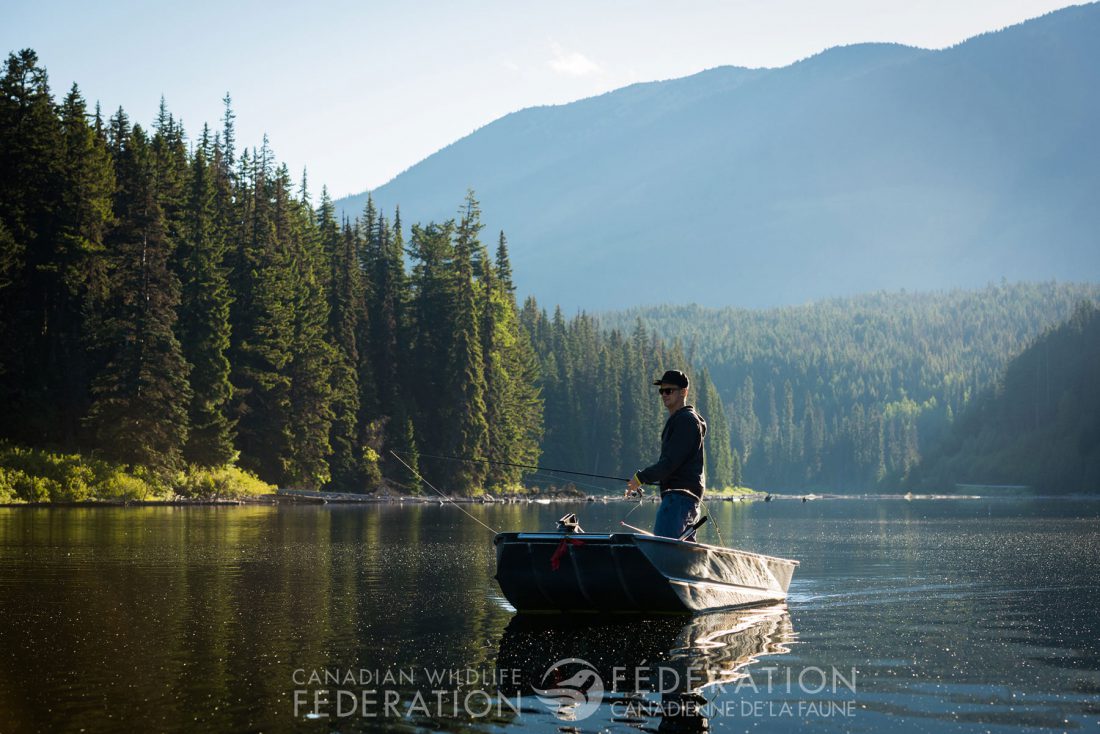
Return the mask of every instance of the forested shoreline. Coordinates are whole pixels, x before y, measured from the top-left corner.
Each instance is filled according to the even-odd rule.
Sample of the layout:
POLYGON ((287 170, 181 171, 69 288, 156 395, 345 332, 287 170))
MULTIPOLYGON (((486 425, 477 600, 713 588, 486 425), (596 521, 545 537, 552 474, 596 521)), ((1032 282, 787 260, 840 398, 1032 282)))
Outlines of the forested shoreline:
MULTIPOLYGON (((131 122, 125 111, 89 110, 76 85, 58 104, 32 50, 10 55, 0 87, 0 405, 6 446, 82 454, 126 468, 155 484, 178 484, 180 472, 238 466, 277 486, 362 492, 386 486, 413 494, 422 491, 417 472, 452 494, 519 490, 525 470, 508 464, 536 465, 544 447, 576 441, 567 422, 575 413, 596 414, 579 394, 613 372, 629 407, 615 410, 613 438, 625 448, 622 457, 606 455, 592 465, 632 472, 650 452, 660 420, 649 383, 668 353, 650 334, 628 341, 598 333, 587 317, 548 317, 532 299, 518 309, 504 232, 484 243, 478 200, 469 191, 452 220, 413 225, 406 243, 399 211, 380 213, 370 201, 356 221, 337 221, 327 190, 313 206, 305 174, 297 186, 268 146, 238 149, 229 96, 220 129, 190 139, 163 102, 150 130, 131 122)), ((734 479, 728 436, 718 419, 712 480, 728 486, 734 479)), ((583 457, 549 451, 560 467, 588 466, 583 457)), ((723 408, 703 379, 700 395, 718 415, 723 408)), ((532 481, 565 484, 567 479, 543 475, 532 481)))

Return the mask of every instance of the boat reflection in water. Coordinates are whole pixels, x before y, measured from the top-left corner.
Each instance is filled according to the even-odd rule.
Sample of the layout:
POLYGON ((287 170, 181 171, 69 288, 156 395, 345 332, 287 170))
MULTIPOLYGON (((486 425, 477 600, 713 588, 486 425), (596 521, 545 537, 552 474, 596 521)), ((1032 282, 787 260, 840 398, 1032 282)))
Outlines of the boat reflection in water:
POLYGON ((768 607, 708 613, 689 618, 676 617, 549 615, 516 614, 503 633, 497 664, 499 677, 507 694, 537 697, 558 719, 581 721, 602 708, 617 722, 642 726, 656 717, 660 732, 699 732, 709 728, 710 702, 718 693, 718 686, 736 686, 749 675, 751 664, 763 656, 786 653, 795 636, 785 603, 768 607))

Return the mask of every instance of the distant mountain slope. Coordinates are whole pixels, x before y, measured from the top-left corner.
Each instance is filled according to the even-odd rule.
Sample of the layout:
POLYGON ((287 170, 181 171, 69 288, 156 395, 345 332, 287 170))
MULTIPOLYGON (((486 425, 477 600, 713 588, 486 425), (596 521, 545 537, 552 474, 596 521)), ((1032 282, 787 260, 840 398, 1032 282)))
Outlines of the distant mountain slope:
MULTIPOLYGON (((490 232, 503 228, 509 237, 518 286, 549 304, 598 309, 662 302, 752 306, 783 304, 880 289, 973 287, 1002 279, 1094 279, 1100 276, 1100 201, 1100 4, 1064 10, 936 52, 880 43, 836 48, 781 69, 716 68, 684 79, 640 84, 572 104, 528 109, 503 117, 431 156, 373 193, 380 208, 427 220, 452 217, 467 188, 477 191, 490 232)), ((351 217, 361 213, 366 194, 337 202, 351 217)))
POLYGON ((1081 302, 1069 320, 1048 330, 1008 365, 995 388, 987 390, 960 417, 944 441, 929 453, 911 475, 911 486, 942 491, 958 483, 1026 485, 1043 492, 1100 492, 1100 384, 1097 380, 1097 365, 1100 361, 1100 312, 1094 303, 1081 302))

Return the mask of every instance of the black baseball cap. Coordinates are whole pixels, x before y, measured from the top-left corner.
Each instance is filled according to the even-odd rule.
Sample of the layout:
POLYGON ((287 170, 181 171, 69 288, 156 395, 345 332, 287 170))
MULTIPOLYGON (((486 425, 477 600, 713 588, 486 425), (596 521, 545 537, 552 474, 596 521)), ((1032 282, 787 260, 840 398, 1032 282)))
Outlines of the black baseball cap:
POLYGON ((665 384, 678 386, 680 388, 686 388, 690 385, 687 377, 683 372, 676 370, 667 370, 660 379, 656 381, 652 384, 657 385, 665 384))

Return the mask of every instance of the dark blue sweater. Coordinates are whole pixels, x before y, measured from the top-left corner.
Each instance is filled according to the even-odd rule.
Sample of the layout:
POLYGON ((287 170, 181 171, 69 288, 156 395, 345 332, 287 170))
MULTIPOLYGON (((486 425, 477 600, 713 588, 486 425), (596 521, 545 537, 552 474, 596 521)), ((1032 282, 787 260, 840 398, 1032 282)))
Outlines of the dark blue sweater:
POLYGON ((659 484, 662 491, 673 489, 685 489, 701 499, 705 483, 703 442, 707 429, 706 421, 695 410, 693 406, 687 405, 668 417, 662 432, 661 458, 654 464, 636 473, 643 484, 659 484))

